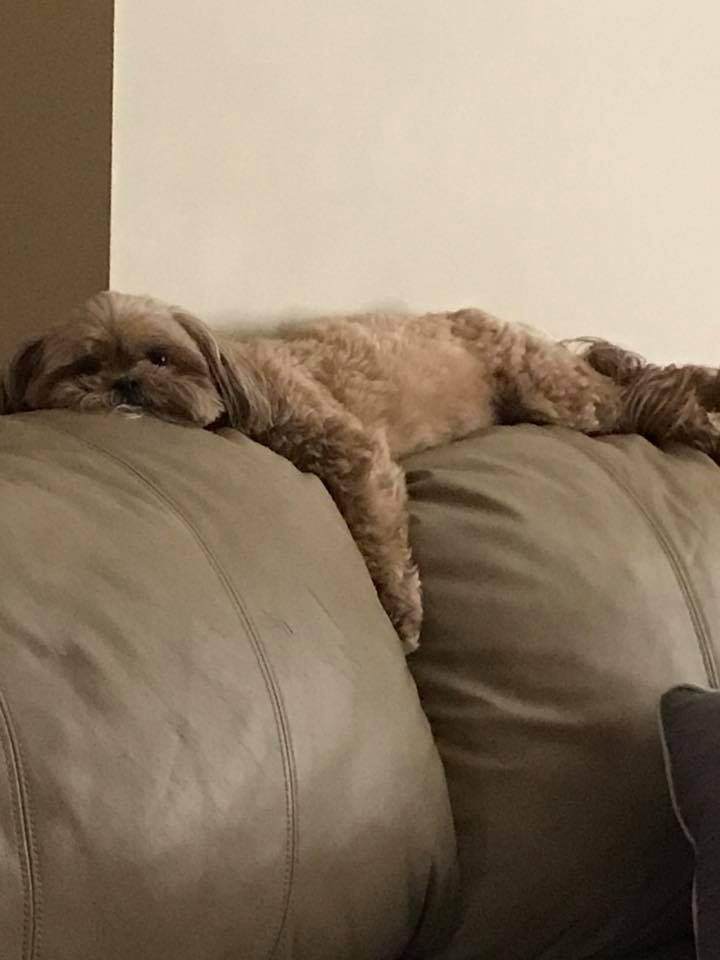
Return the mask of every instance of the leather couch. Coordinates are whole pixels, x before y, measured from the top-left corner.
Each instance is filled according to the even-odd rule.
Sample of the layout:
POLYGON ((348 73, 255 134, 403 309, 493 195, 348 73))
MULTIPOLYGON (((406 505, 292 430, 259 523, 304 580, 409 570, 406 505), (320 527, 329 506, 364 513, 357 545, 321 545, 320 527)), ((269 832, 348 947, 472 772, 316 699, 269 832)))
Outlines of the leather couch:
POLYGON ((3 960, 576 960, 691 960, 692 851, 675 819, 666 784, 655 712, 662 692, 677 682, 717 686, 720 512, 717 470, 702 456, 681 448, 662 453, 636 437, 591 440, 565 431, 521 426, 490 431, 408 461, 413 540, 425 584, 426 621, 421 649, 406 662, 346 528, 320 483, 245 438, 120 417, 56 412, 0 418, 0 728, 5 772, 0 783, 0 950, 3 960))

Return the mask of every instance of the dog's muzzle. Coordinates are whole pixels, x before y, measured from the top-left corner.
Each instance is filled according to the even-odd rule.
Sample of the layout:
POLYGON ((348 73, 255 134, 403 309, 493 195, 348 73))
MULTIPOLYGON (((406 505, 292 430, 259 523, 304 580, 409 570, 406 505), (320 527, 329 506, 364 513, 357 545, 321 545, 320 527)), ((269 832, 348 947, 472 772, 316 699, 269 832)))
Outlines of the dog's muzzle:
POLYGON ((142 403, 142 389, 138 381, 130 377, 124 376, 113 382, 113 391, 114 397, 119 405, 140 406, 142 403))

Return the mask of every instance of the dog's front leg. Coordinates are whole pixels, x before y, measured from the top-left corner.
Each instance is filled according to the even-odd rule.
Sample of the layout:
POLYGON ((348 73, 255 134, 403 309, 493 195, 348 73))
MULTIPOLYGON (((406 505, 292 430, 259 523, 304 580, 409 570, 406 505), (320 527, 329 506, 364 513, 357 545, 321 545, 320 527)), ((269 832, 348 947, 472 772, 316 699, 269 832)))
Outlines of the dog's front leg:
POLYGON ((409 544, 407 493, 404 472, 391 458, 385 440, 364 435, 362 448, 358 445, 359 437, 353 435, 350 456, 355 462, 344 462, 348 452, 344 444, 328 446, 323 453, 323 460, 327 456, 326 466, 319 465, 318 472, 342 513, 365 560, 381 601, 401 639, 407 654, 418 646, 422 615, 420 580, 409 544))
POLYGON ((299 404, 295 393, 293 410, 285 403, 274 419, 274 423, 258 440, 293 462, 300 470, 313 473, 321 479, 337 504, 364 558, 382 604, 399 634, 406 652, 414 650, 418 643, 422 614, 422 608, 419 576, 411 554, 408 536, 407 494, 403 470, 392 460, 385 437, 369 433, 354 416, 328 398, 315 396, 299 404))

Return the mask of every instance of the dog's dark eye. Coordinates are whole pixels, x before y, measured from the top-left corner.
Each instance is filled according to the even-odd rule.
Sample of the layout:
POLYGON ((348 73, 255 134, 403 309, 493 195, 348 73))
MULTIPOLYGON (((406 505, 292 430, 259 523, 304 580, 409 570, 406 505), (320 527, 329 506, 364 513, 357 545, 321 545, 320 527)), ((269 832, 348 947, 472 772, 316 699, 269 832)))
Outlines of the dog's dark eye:
POLYGON ((167 354, 160 350, 152 350, 147 355, 147 359, 153 364, 160 367, 168 365, 168 358, 167 354))
POLYGON ((73 371, 76 376, 96 375, 101 369, 101 362, 95 357, 89 355, 79 359, 72 365, 73 371))

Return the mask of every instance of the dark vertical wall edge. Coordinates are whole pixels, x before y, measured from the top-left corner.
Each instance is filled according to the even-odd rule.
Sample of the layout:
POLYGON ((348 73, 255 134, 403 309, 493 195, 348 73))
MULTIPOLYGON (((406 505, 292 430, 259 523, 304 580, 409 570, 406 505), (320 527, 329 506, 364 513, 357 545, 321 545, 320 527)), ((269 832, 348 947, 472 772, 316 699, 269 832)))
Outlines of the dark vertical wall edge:
POLYGON ((109 271, 114 0, 1 0, 0 7, 0 216, 2 227, 0 259, 0 360, 4 359, 16 342, 37 332, 94 291, 107 287, 109 271))

